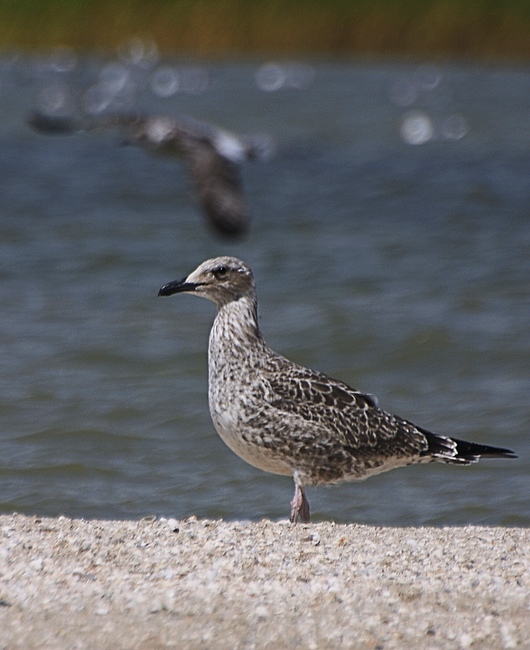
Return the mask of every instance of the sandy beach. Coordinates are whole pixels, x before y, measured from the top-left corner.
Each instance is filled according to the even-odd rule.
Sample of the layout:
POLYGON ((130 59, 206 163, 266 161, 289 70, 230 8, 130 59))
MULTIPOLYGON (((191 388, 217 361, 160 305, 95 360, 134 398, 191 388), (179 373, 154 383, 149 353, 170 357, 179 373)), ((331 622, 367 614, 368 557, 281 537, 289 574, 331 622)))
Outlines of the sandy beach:
POLYGON ((0 648, 227 648, 507 648, 530 647, 530 533, 529 529, 474 527, 450 528, 385 528, 327 523, 293 526, 285 522, 231 522, 190 519, 182 520, 101 521, 30 517, 16 514, 0 517, 0 648))

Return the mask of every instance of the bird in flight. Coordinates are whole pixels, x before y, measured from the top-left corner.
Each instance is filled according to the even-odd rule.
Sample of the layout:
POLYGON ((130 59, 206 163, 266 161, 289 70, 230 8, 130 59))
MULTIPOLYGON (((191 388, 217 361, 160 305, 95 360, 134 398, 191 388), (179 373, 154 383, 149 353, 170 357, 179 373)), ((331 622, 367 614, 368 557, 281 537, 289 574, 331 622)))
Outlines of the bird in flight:
POLYGON ((39 132, 54 135, 62 135, 113 128, 122 128, 127 143, 139 146, 151 153, 182 159, 194 187, 199 203, 211 226, 219 233, 228 237, 236 237, 245 234, 249 227, 250 212, 241 177, 241 166, 244 162, 267 158, 272 150, 272 140, 267 136, 240 136, 209 123, 199 121, 186 116, 151 115, 139 113, 104 114, 96 117, 77 118, 66 115, 54 115, 35 111, 28 118, 29 125, 39 132))

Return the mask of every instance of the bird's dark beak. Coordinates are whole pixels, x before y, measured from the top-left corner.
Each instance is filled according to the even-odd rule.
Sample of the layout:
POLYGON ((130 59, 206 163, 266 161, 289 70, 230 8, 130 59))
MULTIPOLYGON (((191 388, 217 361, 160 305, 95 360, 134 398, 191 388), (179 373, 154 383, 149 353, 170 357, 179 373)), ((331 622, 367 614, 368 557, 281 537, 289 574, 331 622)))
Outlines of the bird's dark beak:
POLYGON ((169 296, 181 292, 190 292, 195 291, 195 289, 203 283, 199 283, 187 282, 185 277, 183 279, 172 281, 162 286, 158 292, 158 296, 169 296))

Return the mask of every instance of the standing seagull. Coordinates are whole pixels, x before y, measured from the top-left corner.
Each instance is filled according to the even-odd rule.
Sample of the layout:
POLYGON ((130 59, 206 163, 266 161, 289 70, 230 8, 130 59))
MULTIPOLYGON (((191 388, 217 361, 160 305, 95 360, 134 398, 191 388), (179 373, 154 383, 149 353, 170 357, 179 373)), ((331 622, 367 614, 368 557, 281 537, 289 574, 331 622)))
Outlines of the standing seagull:
POLYGON ((182 158, 186 165, 201 205, 211 224, 217 231, 226 236, 236 236, 244 234, 248 228, 250 212, 243 190, 240 169, 242 162, 264 158, 270 153, 272 146, 267 136, 242 137, 207 123, 201 122, 188 117, 152 116, 141 114, 111 114, 77 120, 73 117, 34 112, 28 119, 28 123, 35 129, 41 132, 56 135, 119 127, 125 131, 125 142, 140 146, 152 153, 182 158))
POLYGON ((305 485, 322 485, 363 479, 401 466, 435 461, 465 465, 477 462, 480 457, 517 458, 511 450, 468 442, 432 433, 398 416, 387 413, 379 408, 377 400, 321 373, 300 366, 275 353, 265 342, 258 327, 256 290, 252 270, 243 262, 230 256, 206 260, 186 278, 165 284, 158 295, 166 296, 182 292, 190 292, 208 299, 217 305, 217 313, 209 337, 209 408, 216 430, 228 447, 249 464, 272 473, 293 476, 295 485, 290 517, 291 523, 310 521, 310 507, 304 491, 305 485))

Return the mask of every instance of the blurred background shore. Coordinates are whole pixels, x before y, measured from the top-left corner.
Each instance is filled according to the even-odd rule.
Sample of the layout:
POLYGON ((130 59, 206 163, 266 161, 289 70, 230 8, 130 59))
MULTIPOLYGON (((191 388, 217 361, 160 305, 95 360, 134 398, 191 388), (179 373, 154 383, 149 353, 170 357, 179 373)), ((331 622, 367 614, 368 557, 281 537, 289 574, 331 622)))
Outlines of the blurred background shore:
POLYGON ((406 0, 398 5, 390 0, 362 0, 354 2, 342 0, 300 0, 257 2, 250 0, 111 0, 67 0, 25 0, 21 2, 3 2, 0 7, 0 50, 45 50, 62 46, 83 50, 109 51, 133 36, 152 38, 161 53, 197 56, 249 56, 271 52, 288 55, 292 54, 421 57, 432 56, 474 59, 495 59, 524 60, 530 56, 530 4, 525 0, 506 0, 499 4, 484 0, 470 0, 464 3, 453 0, 406 0))

